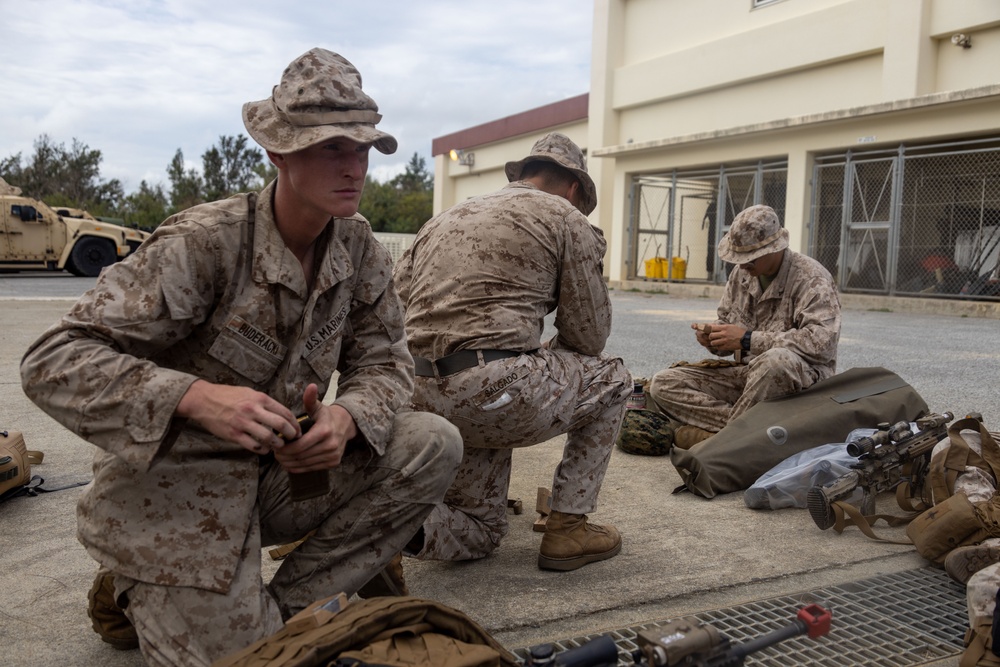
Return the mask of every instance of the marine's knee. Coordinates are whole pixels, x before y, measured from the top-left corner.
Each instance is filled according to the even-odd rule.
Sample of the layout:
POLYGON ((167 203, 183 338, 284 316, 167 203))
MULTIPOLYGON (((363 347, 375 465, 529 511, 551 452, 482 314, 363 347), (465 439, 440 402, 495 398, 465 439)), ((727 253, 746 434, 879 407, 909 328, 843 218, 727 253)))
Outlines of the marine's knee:
POLYGON ((784 347, 773 347, 751 359, 747 369, 750 375, 774 377, 783 376, 800 376, 803 370, 808 367, 804 360, 796 353, 784 347))
POLYGON ((391 444, 385 455, 392 459, 398 459, 401 474, 405 477, 422 480, 423 484, 435 488, 435 495, 444 493, 451 484, 462 459, 463 446, 459 429, 442 417, 431 413, 417 412, 409 412, 396 415, 391 444))
POLYGON ((677 390, 681 384, 681 376, 675 368, 667 368, 656 373, 650 381, 649 388, 649 393, 656 398, 663 397, 667 397, 677 390))

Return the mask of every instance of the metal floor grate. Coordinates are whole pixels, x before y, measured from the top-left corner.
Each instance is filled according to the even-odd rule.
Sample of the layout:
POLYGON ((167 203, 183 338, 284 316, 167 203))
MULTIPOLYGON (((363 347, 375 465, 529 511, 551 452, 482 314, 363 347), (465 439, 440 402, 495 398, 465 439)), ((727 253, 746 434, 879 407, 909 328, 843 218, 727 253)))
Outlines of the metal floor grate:
MULTIPOLYGON (((875 667, 900 667, 920 664, 960 654, 963 649, 962 639, 968 624, 964 586, 954 581, 942 570, 924 568, 884 575, 854 582, 692 615, 700 621, 712 625, 736 644, 744 643, 792 623, 799 609, 809 603, 817 603, 833 612, 830 633, 822 638, 795 637, 747 656, 745 664, 766 667, 787 667, 798 665, 837 667, 860 665, 875 667)), ((619 666, 633 665, 631 652, 638 647, 635 642, 638 631, 662 627, 672 618, 590 635, 551 642, 557 652, 577 647, 602 634, 612 637, 619 649, 619 666)), ((528 656, 528 647, 513 650, 522 661, 528 656)))

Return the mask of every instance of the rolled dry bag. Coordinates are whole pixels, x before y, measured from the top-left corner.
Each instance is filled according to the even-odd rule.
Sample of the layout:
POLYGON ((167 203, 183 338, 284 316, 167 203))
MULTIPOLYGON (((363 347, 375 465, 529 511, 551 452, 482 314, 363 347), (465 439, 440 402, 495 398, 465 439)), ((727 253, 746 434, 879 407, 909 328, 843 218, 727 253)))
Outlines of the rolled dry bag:
POLYGON ((669 458, 684 482, 674 493, 686 490, 705 498, 749 488, 760 476, 788 457, 810 448, 831 443, 843 442, 854 428, 874 428, 882 422, 912 421, 928 413, 928 406, 916 390, 894 373, 882 367, 861 367, 850 369, 819 382, 799 393, 761 402, 751 408, 716 434, 686 450, 673 447, 669 458))

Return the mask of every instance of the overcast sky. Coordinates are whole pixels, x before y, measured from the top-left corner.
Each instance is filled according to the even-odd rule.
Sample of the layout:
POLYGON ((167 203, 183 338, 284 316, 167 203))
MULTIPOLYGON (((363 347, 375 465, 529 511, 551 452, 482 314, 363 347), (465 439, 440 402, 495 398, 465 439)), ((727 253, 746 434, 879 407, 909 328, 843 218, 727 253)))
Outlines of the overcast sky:
POLYGON ((397 154, 385 157, 373 150, 370 173, 381 181, 401 171, 415 151, 425 158, 432 171, 431 142, 436 137, 588 92, 593 4, 587 0, 272 0, 0 0, 5 35, 0 42, 0 79, 5 100, 0 106, 0 158, 32 155, 34 141, 43 133, 70 149, 74 138, 102 152, 101 177, 120 179, 127 194, 137 189, 142 179, 169 187, 165 169, 179 147, 189 167, 201 168, 201 154, 225 135, 245 134, 240 115, 243 102, 267 98, 288 62, 316 45, 341 53, 361 71, 365 91, 377 101, 384 118, 379 126, 399 139, 397 154))

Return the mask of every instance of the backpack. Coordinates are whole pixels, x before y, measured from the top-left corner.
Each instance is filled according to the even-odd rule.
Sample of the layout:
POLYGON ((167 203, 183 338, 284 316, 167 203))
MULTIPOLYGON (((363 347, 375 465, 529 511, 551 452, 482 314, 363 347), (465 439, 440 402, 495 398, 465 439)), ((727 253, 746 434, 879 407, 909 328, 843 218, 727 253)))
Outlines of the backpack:
POLYGON ((517 667, 520 663, 516 656, 506 650, 479 625, 463 613, 437 602, 411 597, 379 597, 348 602, 346 596, 342 593, 314 603, 288 620, 282 629, 242 650, 213 663, 212 667, 346 667, 369 665, 383 667, 517 667))
POLYGON ((942 565, 946 556, 956 547, 976 544, 987 538, 1000 536, 1000 497, 996 493, 997 482, 1000 477, 1000 449, 995 438, 978 418, 967 417, 950 424, 948 431, 948 439, 935 448, 932 454, 923 496, 931 500, 932 505, 907 524, 906 533, 920 555, 938 566, 942 565), (968 476, 974 475, 985 480, 987 485, 992 486, 993 494, 991 498, 971 500, 959 483, 963 475, 968 476), (962 434, 963 430, 978 433, 979 447, 973 449, 962 434))
MULTIPOLYGON (((29 483, 34 481, 30 473, 30 466, 40 464, 44 456, 42 452, 27 449, 23 436, 21 432, 2 430, 0 434, 0 501, 30 493, 29 483)), ((42 479, 36 478, 40 483, 42 479)))
POLYGON ((35 496, 41 493, 61 490, 83 485, 89 482, 77 482, 55 488, 43 488, 44 479, 37 475, 31 476, 31 465, 40 465, 44 457, 43 451, 27 450, 22 432, 0 430, 0 502, 20 496, 35 496))

